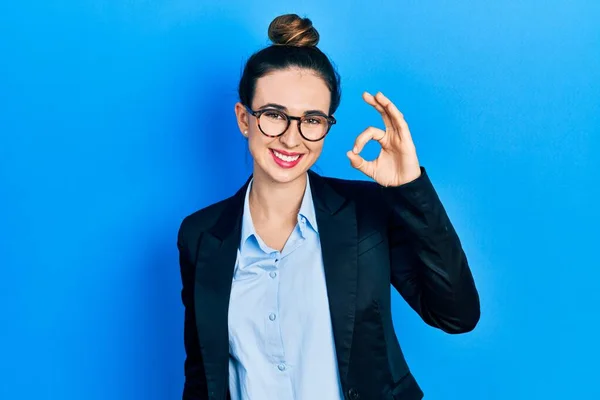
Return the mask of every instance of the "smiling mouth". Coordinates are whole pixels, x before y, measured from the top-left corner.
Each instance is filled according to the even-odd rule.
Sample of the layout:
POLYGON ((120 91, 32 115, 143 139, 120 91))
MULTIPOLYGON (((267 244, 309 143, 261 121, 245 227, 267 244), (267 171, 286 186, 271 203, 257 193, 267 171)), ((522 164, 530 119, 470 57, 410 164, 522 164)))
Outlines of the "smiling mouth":
POLYGON ((289 169, 294 167, 299 164, 301 160, 304 155, 303 153, 286 153, 272 149, 269 149, 274 161, 280 168, 289 169))
POLYGON ((302 154, 287 155, 273 149, 271 149, 272 153, 279 159, 285 162, 294 162, 298 160, 302 155, 302 154))

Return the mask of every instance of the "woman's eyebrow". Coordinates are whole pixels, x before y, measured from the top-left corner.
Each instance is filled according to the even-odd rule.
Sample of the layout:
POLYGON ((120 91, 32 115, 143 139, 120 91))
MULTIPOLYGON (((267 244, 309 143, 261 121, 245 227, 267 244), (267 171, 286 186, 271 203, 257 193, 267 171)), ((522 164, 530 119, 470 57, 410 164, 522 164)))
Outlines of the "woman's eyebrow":
MULTIPOLYGON (((259 110, 265 109, 268 108, 273 108, 278 110, 287 112, 288 111, 287 107, 284 106, 279 104, 273 103, 267 103, 259 108, 259 110)), ((303 113, 303 115, 310 114, 318 114, 327 115, 326 113, 320 110, 308 110, 303 113)))
POLYGON ((320 110, 308 110, 304 112, 304 115, 309 114, 313 114, 326 115, 328 114, 320 110))
POLYGON ((259 106, 259 110, 267 108, 273 108, 277 109, 281 111, 287 111, 287 109, 285 106, 274 103, 268 103, 264 105, 260 107, 259 106))

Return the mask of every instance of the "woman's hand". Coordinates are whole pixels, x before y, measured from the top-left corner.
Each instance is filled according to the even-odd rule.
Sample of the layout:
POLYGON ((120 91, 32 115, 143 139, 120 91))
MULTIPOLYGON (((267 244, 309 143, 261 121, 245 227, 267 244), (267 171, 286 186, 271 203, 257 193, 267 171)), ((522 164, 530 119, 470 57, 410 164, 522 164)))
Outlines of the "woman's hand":
POLYGON ((407 124, 402 114, 391 101, 380 92, 373 96, 365 91, 363 99, 381 113, 385 126, 385 131, 374 127, 368 127, 356 138, 353 150, 347 153, 353 167, 359 170, 383 186, 399 186, 414 180, 420 176, 421 172, 414 144, 407 124), (377 158, 372 161, 366 161, 359 154, 370 140, 375 140, 381 145, 381 150, 377 158))

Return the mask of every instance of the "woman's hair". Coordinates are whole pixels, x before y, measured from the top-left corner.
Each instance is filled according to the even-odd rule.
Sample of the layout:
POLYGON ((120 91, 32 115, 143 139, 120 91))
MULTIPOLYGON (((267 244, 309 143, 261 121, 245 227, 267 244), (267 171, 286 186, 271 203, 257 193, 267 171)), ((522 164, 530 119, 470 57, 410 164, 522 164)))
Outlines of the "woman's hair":
POLYGON ((255 93, 256 82, 260 78, 274 71, 290 68, 299 68, 312 70, 324 80, 331 93, 331 100, 329 114, 333 114, 339 105, 341 96, 340 78, 328 57, 316 47, 319 41, 319 34, 312 24, 311 20, 307 18, 302 18, 295 14, 287 14, 276 17, 269 26, 268 33, 270 39, 273 44, 253 54, 247 61, 240 81, 238 90, 241 103, 250 107, 255 93))

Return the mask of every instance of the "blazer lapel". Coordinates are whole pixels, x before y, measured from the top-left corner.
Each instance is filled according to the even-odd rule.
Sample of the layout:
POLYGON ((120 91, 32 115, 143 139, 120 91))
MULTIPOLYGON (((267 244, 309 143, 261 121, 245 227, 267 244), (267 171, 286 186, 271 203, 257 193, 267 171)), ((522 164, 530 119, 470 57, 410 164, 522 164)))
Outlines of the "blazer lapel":
POLYGON ((309 177, 312 189, 323 259, 329 304, 341 383, 346 385, 354 326, 357 289, 358 258, 357 253, 357 228, 355 204, 333 190, 322 177, 309 170, 309 177))
POLYGON ((228 311, 233 274, 240 240, 244 198, 250 178, 246 183, 234 196, 227 200, 228 204, 224 208, 216 224, 202 235, 199 246, 196 268, 195 297, 196 322, 207 381, 208 394, 210 399, 226 399, 228 387, 228 360, 229 356, 228 311))

